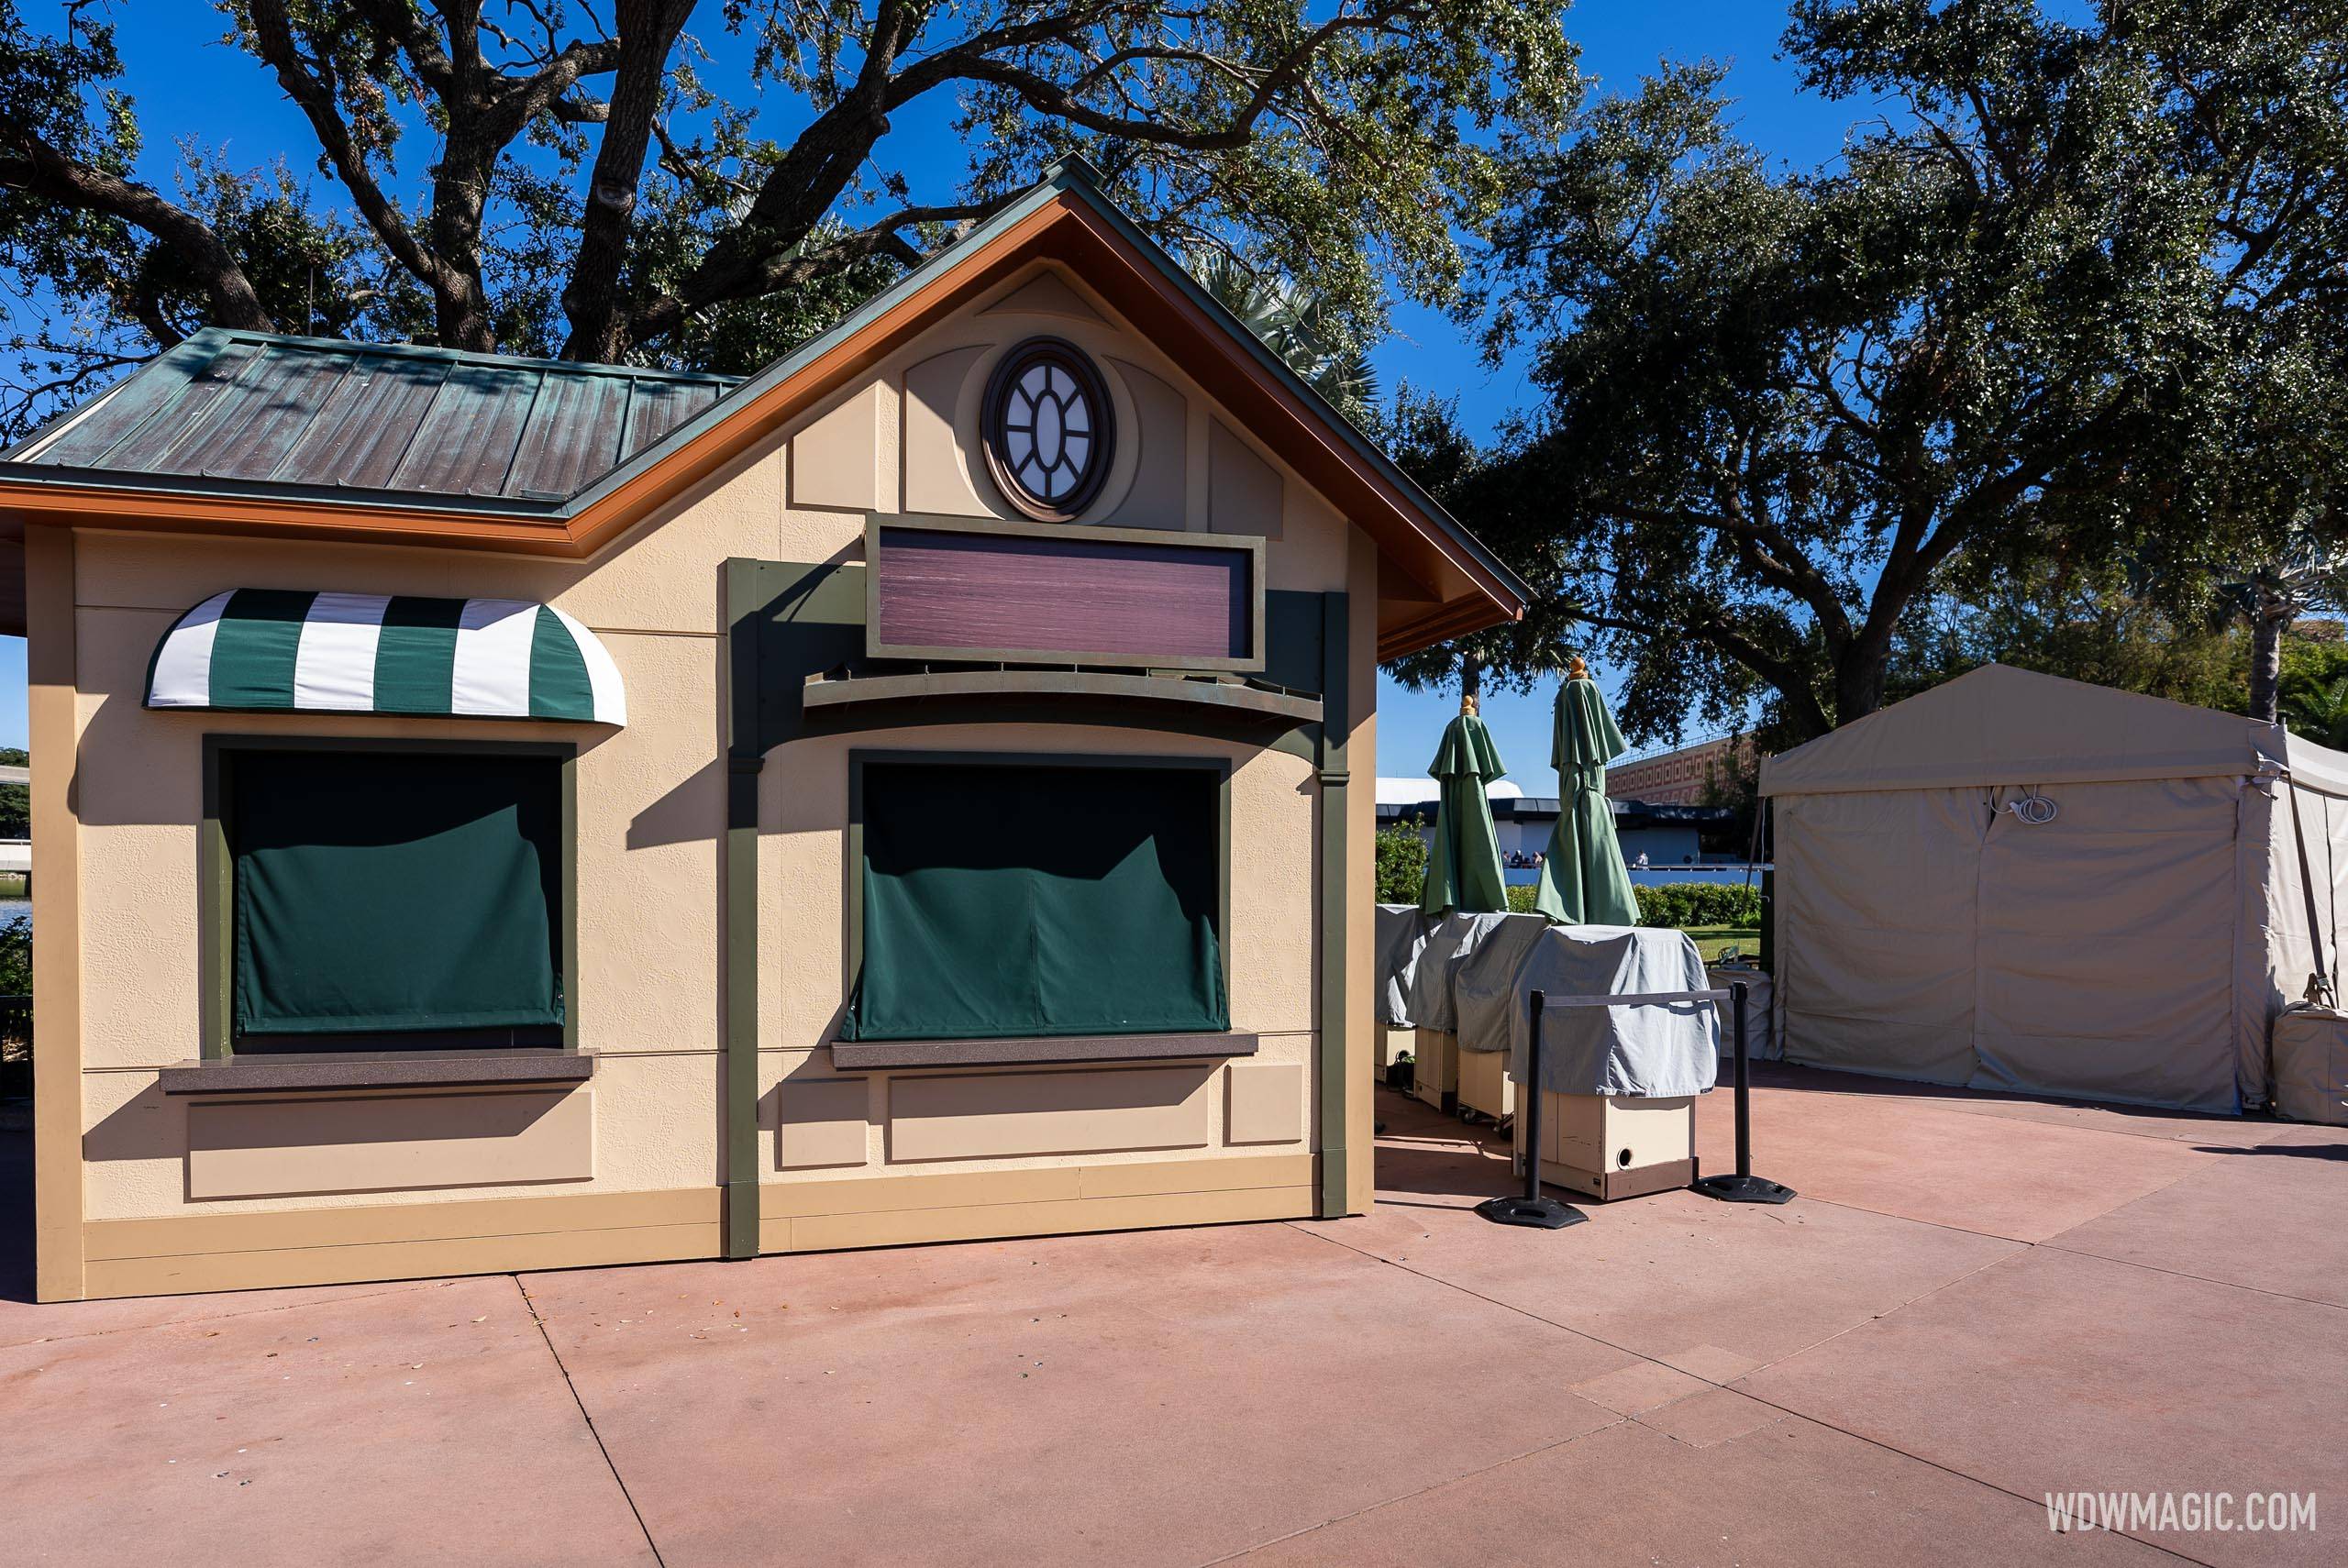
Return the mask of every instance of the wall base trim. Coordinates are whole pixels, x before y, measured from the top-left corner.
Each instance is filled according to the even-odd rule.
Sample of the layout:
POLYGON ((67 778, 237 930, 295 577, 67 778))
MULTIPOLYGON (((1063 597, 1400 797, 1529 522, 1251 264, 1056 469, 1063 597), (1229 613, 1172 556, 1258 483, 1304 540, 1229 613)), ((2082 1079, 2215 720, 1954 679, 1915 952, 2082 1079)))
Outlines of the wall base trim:
POLYGON ((1213 1158, 768 1184, 760 1251, 773 1253, 1310 1217, 1314 1209, 1318 1158, 1308 1153, 1241 1158, 1213 1158))
MULTIPOLYGON (((92 1220, 81 1228, 86 1262, 83 1298, 185 1294, 720 1258, 725 1253, 721 1187, 92 1220)), ((1305 1218, 1315 1211, 1319 1158, 1311 1153, 760 1183, 759 1252, 780 1253, 925 1242, 1305 1218)))
POLYGON ((193 1293, 651 1262, 714 1256, 719 1250, 719 1191, 714 1188, 332 1208, 90 1221, 83 1226, 84 1298, 193 1293))

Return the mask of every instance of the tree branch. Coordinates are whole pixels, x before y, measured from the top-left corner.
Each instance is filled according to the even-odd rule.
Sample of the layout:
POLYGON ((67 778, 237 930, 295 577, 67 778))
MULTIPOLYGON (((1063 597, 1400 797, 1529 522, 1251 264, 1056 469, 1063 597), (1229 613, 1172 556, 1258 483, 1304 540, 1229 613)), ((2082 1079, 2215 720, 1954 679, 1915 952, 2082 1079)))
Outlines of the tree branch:
POLYGON ((55 150, 23 125, 0 117, 0 182, 78 210, 104 213, 145 231, 174 251, 198 279, 211 303, 214 324, 264 332, 275 327, 244 270, 216 231, 197 215, 166 199, 151 188, 92 167, 55 150))

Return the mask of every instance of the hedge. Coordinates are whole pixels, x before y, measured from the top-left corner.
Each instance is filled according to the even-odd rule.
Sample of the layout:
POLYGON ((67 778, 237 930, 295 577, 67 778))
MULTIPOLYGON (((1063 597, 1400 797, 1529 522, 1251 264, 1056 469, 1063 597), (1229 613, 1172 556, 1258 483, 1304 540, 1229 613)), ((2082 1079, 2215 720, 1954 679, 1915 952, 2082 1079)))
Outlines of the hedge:
POLYGON ((1635 888, 1643 926, 1689 928, 1713 927, 1757 927, 1762 918, 1759 888, 1740 883, 1687 882, 1635 888))
MULTIPOLYGON (((1761 901, 1758 887, 1710 882, 1689 882, 1634 888, 1640 909, 1640 925, 1659 928, 1757 927, 1760 922, 1761 901)), ((1520 913, 1532 911, 1535 889, 1533 885, 1512 886, 1507 889, 1510 911, 1520 913)))

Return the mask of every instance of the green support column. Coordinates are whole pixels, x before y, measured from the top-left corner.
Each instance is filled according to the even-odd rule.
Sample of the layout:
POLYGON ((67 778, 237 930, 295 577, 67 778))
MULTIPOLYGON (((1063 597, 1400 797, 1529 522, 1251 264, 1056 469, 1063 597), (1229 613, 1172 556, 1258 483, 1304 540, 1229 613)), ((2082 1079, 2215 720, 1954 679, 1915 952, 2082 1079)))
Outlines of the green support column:
POLYGON ((727 629, 727 792, 725 870, 725 1037, 724 1062, 725 1130, 722 1241, 725 1258, 754 1258, 759 1251, 757 1054, 759 1028, 758 839, 759 780, 764 756, 760 719, 760 639, 757 619, 761 604, 759 563, 735 558, 725 562, 725 591, 727 629))
POLYGON ((1344 591, 1322 594, 1322 679, 1324 708, 1317 762, 1322 810, 1320 939, 1321 968, 1317 1062, 1318 1143, 1321 1154, 1317 1211, 1321 1218, 1339 1218, 1347 1212, 1348 1097, 1355 1088, 1346 1067, 1345 1018, 1349 909, 1348 862, 1349 769, 1346 739, 1350 732, 1348 599, 1344 591))

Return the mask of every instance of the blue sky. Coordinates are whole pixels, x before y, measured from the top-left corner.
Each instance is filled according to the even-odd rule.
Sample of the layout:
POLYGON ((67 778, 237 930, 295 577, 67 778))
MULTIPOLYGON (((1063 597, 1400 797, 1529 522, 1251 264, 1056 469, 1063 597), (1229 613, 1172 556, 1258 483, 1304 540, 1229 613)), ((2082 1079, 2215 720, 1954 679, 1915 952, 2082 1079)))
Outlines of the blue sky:
MULTIPOLYGON (((1794 164, 1810 165, 1833 158, 1862 106, 1805 98, 1776 52, 1784 15, 1764 0, 1580 0, 1569 17, 1569 28, 1583 49, 1583 68, 1605 88, 1627 89, 1662 59, 1708 56, 1727 63, 1741 131, 1749 141, 1794 164)), ((282 156, 300 172, 316 149, 306 126, 263 68, 218 40, 224 25, 209 6, 130 2, 113 7, 129 88, 137 99, 146 139, 141 172, 169 188, 183 138, 222 148, 232 167, 259 167, 282 156)), ((1403 304, 1394 315, 1395 334, 1374 356, 1384 386, 1403 382, 1458 398, 1463 421, 1481 436, 1531 397, 1520 366, 1484 367, 1468 332, 1438 314, 1403 304)), ((1380 677, 1379 774, 1421 774, 1456 704, 1456 696, 1409 693, 1380 677)), ((1555 783, 1545 760, 1552 685, 1529 696, 1493 695, 1485 711, 1503 753, 1529 793, 1548 793, 1555 783)), ((936 128, 900 116, 882 149, 903 159, 918 193, 943 193, 961 167, 940 110, 920 116, 936 128), (908 148, 936 147, 925 156, 908 148)), ((24 644, 0 636, 0 745, 25 745, 24 644)), ((714 20, 696 21, 714 53, 727 53, 714 20)), ((787 123, 768 129, 781 138, 794 128, 787 123)))

